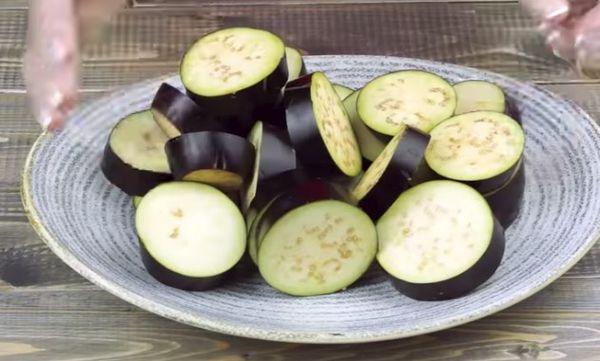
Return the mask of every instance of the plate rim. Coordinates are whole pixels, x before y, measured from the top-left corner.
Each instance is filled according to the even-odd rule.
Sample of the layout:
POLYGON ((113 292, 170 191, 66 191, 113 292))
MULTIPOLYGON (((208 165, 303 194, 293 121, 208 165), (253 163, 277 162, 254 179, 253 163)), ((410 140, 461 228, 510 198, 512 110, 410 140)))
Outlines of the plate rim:
MULTIPOLYGON (((364 336, 348 336, 326 332, 308 332, 304 331, 272 332, 258 328, 243 328, 229 324, 225 324, 197 315, 186 317, 186 313, 166 305, 153 308, 153 302, 128 290, 128 288, 107 280, 103 276, 86 266, 70 252, 61 246, 60 241, 54 239, 42 222, 33 201, 31 190, 31 174, 34 158, 40 146, 53 135, 45 129, 35 141, 29 151, 21 175, 20 196, 27 219, 38 236, 65 264, 85 278, 109 293, 143 310, 171 320, 208 331, 226 335, 270 341, 315 344, 341 344, 366 343, 393 340, 432 333, 462 325, 478 320, 504 310, 526 299, 542 290, 562 276, 584 257, 600 238, 600 221, 579 248, 572 254, 568 260, 553 271, 545 281, 514 295, 500 303, 495 303, 479 308, 479 312, 475 312, 463 317, 457 317, 446 322, 407 331, 379 332, 370 332, 364 336)), ((592 125, 596 133, 600 135, 600 127, 588 113, 576 103, 528 81, 523 81, 500 74, 467 66, 423 59, 391 56, 371 55, 333 54, 327 55, 305 56, 315 60, 336 57, 345 57, 386 60, 417 61, 427 64, 474 71, 531 86, 538 90, 572 104, 585 115, 586 121, 592 125)), ((92 102, 102 102, 110 98, 117 92, 137 88, 146 83, 151 83, 170 78, 177 73, 172 73, 109 89, 108 93, 92 102)))

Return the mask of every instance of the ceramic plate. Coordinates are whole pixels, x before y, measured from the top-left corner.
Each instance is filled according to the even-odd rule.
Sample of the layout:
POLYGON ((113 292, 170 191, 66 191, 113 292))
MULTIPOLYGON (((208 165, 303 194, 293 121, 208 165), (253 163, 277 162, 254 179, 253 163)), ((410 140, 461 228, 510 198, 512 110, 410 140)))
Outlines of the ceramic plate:
POLYGON ((136 84, 82 107, 73 115, 68 127, 57 136, 42 135, 31 151, 25 168, 23 182, 23 201, 33 226, 53 251, 72 268, 104 289, 143 309, 177 321, 214 331, 253 338, 294 342, 327 343, 362 342, 399 338, 431 332, 462 324, 494 313, 518 302, 540 290, 572 267, 594 243, 600 232, 600 138, 598 128, 592 119, 576 105, 537 87, 489 73, 458 66, 403 58, 365 56, 315 56, 306 59, 309 70, 323 70, 334 81, 357 89, 374 77, 393 70, 417 68, 437 73, 454 82, 470 79, 490 80, 502 86, 520 109, 527 137, 526 152, 526 193, 520 217, 507 231, 506 251, 502 264, 492 278, 470 295, 455 300, 438 302, 418 302, 398 294, 379 270, 371 270, 354 288, 332 295, 304 298, 286 296, 268 287, 256 274, 208 292, 187 292, 164 286, 153 279, 142 267, 133 224, 133 209, 131 199, 106 181, 99 168, 102 151, 111 127, 126 114, 147 108, 161 82, 166 81, 181 88, 179 77, 172 76, 136 84))

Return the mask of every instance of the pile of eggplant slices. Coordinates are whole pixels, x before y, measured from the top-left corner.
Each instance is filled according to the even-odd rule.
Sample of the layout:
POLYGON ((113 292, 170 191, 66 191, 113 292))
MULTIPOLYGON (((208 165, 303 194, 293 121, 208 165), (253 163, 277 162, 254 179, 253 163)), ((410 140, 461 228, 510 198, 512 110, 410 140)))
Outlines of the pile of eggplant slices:
POLYGON ((517 113, 509 104, 502 89, 487 81, 471 80, 452 85, 440 76, 420 70, 401 70, 376 77, 357 91, 331 82, 323 72, 307 73, 301 54, 270 32, 251 28, 226 28, 204 35, 189 48, 182 60, 179 73, 186 92, 166 83, 159 87, 150 109, 128 115, 112 129, 100 168, 109 181, 134 198, 135 226, 143 261, 149 273, 163 284, 186 290, 198 291, 213 288, 232 278, 258 271, 267 283, 283 293, 299 296, 323 295, 348 288, 368 270, 376 258, 400 293, 417 300, 441 300, 463 296, 485 282, 498 268, 504 252, 504 231, 518 214, 524 191, 524 133, 517 113))

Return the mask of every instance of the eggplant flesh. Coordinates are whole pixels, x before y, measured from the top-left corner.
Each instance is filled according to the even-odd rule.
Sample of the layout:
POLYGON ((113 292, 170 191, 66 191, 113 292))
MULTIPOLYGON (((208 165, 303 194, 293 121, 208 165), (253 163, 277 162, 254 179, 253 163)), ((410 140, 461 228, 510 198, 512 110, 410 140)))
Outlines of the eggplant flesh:
POLYGON ((430 283, 417 284, 405 281, 392 277, 392 284, 398 291, 407 296, 414 299, 424 301, 436 301, 452 299, 463 296, 469 293, 485 282, 493 275, 500 264, 503 257, 505 248, 504 229, 497 219, 495 218, 492 239, 488 247, 485 252, 473 266, 461 274, 450 279, 438 282, 430 283))
POLYGON ((288 133, 297 155, 299 162, 316 175, 343 175, 351 177, 357 176, 362 169, 362 159, 358 145, 345 110, 333 87, 323 73, 316 72, 295 80, 286 87, 286 118, 288 133))
POLYGON ((140 247, 140 252, 143 263, 150 275, 163 284, 183 290, 196 291, 202 291, 211 289, 216 287, 223 283, 232 271, 230 270, 218 275, 207 277, 192 277, 179 274, 170 270, 155 260, 149 253, 142 242, 139 242, 140 247))
POLYGON ((377 179, 363 180, 366 182, 375 182, 365 195, 359 199, 359 206, 373 219, 378 219, 389 207, 401 193, 413 185, 414 175, 419 172, 421 168, 425 166, 424 155, 429 139, 428 135, 417 130, 407 127, 401 134, 397 135, 398 139, 393 139, 390 143, 372 164, 371 167, 385 167, 383 171, 379 169, 367 170, 364 177, 380 177, 377 179), (387 165, 379 163, 385 161, 390 157, 387 165), (387 152, 392 152, 391 156, 387 152))

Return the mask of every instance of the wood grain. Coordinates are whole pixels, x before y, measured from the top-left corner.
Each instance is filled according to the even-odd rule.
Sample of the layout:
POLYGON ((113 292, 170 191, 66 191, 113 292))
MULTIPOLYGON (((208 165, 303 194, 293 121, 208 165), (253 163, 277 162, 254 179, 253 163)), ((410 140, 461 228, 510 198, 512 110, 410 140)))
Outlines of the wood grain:
MULTIPOLYGON (((498 72, 524 79, 543 81, 579 81, 578 77, 567 64, 553 57, 546 49, 542 40, 535 31, 535 25, 516 3, 512 2, 485 3, 399 3, 296 5, 205 5, 199 7, 143 7, 125 10, 107 30, 101 43, 87 46, 84 56, 83 89, 100 90, 175 71, 182 53, 200 35, 217 27, 243 25, 266 28, 281 34, 288 42, 313 54, 378 54, 426 58, 468 65, 498 72)), ((23 89, 20 60, 25 49, 26 11, 17 9, 0 11, 0 32, 3 36, 3 43, 0 47, 0 86, 5 89, 23 89)))

